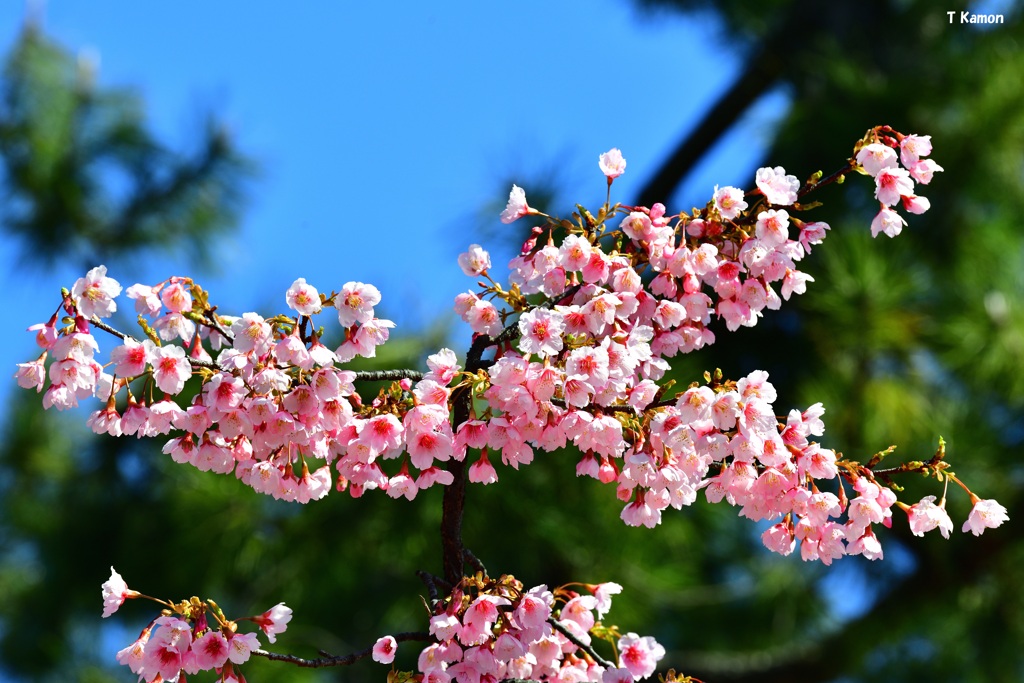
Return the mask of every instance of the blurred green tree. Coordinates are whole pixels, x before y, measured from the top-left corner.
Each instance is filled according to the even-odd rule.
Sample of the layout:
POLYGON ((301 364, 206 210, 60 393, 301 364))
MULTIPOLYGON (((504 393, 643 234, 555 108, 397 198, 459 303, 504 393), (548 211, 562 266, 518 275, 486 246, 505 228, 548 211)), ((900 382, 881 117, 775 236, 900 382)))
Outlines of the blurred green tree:
MULTIPOLYGON (((0 213, 2 231, 19 242, 21 259, 25 266, 48 267, 63 263, 85 267, 174 250, 185 252, 200 265, 208 261, 214 239, 235 226, 254 165, 236 150, 229 136, 211 120, 193 153, 182 154, 159 143, 145 124, 143 101, 131 90, 98 87, 94 66, 46 38, 34 22, 28 22, 6 60, 0 90, 0 181, 4 199, 0 213)), ((153 457, 151 445, 103 443, 64 416, 40 413, 33 397, 17 394, 6 412, 0 469, 0 678, 92 680, 95 676, 89 666, 104 634, 86 614, 93 611, 85 589, 116 547, 130 547, 175 536, 140 522, 146 518, 169 530, 176 505, 191 499, 155 480, 145 456, 153 457), (168 507, 143 511, 143 503, 153 491, 168 507)), ((166 548, 160 556, 173 557, 166 548)))
POLYGON ((91 267, 101 256, 110 263, 149 249, 178 250, 203 263, 216 236, 236 224, 243 195, 243 180, 254 168, 235 149, 230 137, 215 121, 209 121, 193 153, 183 154, 162 145, 145 127, 143 102, 130 89, 97 87, 96 67, 87 54, 77 58, 47 39, 33 22, 27 24, 6 61, 0 91, 0 154, 4 200, 0 220, 3 230, 20 241, 23 260, 49 267, 59 260, 91 267))

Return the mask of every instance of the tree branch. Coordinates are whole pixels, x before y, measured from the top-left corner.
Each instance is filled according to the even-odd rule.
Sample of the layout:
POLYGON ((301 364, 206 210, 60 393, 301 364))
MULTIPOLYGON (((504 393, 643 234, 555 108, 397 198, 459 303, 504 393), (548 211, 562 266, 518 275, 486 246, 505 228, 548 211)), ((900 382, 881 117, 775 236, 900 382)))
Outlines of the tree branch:
MULTIPOLYGON (((304 668, 321 668, 350 665, 361 659, 371 656, 373 648, 372 646, 361 651, 343 656, 332 656, 322 652, 323 656, 316 659, 307 659, 287 654, 272 653, 261 649, 251 651, 252 655, 264 657, 269 660, 289 663, 304 668)), ((434 641, 434 637, 427 633, 421 632, 405 632, 392 635, 397 642, 412 641, 422 641, 427 642, 434 641)))
POLYGON ((577 638, 567 629, 563 626, 553 617, 549 617, 547 621, 553 628, 564 636, 572 643, 591 657, 599 664, 607 668, 616 668, 615 664, 606 660, 596 653, 591 646, 585 644, 577 638))

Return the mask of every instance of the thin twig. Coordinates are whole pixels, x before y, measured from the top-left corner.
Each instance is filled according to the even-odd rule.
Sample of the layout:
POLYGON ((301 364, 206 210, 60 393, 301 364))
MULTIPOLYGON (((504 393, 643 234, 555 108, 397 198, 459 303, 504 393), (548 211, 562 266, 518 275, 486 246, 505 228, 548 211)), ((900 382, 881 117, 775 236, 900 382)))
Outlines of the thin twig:
POLYGON ((481 572, 485 577, 488 576, 487 570, 483 563, 469 549, 464 547, 463 550, 465 561, 477 571, 481 572))
POLYGON ((432 603, 437 603, 439 600, 438 584, 450 592, 451 586, 439 577, 423 570, 419 570, 415 573, 425 585, 432 603))
MULTIPOLYGON (((124 341, 130 341, 135 343, 139 343, 136 338, 117 329, 103 322, 94 316, 93 318, 88 321, 90 325, 110 334, 124 341)), ((216 363, 188 357, 187 359, 190 364, 195 367, 202 367, 214 370, 223 370, 216 363)))
MULTIPOLYGON (((326 656, 314 659, 307 659, 287 654, 273 653, 260 649, 251 651, 252 655, 260 656, 272 661, 279 661, 289 663, 304 668, 321 668, 350 665, 361 659, 372 656, 373 647, 371 646, 361 651, 343 656, 326 656)), ((392 635, 396 642, 411 641, 434 641, 434 637, 427 633, 421 632, 405 632, 392 635)))
POLYGON ((616 668, 614 664, 606 660, 596 653, 591 646, 585 644, 581 641, 568 630, 552 617, 549 617, 547 622, 556 630, 563 635, 572 643, 589 655, 599 664, 607 668, 616 668))

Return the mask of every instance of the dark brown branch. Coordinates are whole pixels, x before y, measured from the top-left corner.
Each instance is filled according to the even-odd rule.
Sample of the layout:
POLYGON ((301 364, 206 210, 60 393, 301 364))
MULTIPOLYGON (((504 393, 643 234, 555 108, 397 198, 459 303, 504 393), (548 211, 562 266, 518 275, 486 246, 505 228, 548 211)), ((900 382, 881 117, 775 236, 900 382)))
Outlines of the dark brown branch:
MULTIPOLYGON (((131 341, 139 344, 137 339, 101 321, 98 318, 94 317, 88 321, 90 325, 110 334, 124 341, 131 341)), ((189 364, 195 367, 201 367, 216 370, 223 370, 216 363, 188 357, 189 364)))
MULTIPOLYGON (((279 661, 289 663, 304 668, 321 668, 350 665, 361 659, 371 656, 373 648, 372 646, 361 651, 343 656, 325 656, 315 659, 308 659, 286 654, 273 653, 263 650, 252 650, 251 655, 260 656, 272 661, 279 661)), ((406 632, 392 635, 397 642, 414 641, 432 642, 435 638, 426 632, 406 632)))
POLYGON ((606 668, 616 668, 615 664, 606 660, 596 653, 591 646, 585 644, 577 638, 567 629, 563 626, 553 617, 549 617, 547 621, 553 628, 567 638, 568 640, 586 653, 598 663, 606 668))
MULTIPOLYGON (((453 475, 453 483, 444 489, 441 529, 442 543, 443 573, 446 580, 454 586, 462 577, 465 557, 461 534, 466 485, 466 463, 452 458, 445 469, 453 475)), ((483 359, 483 354, 488 348, 514 341, 520 334, 517 320, 507 326, 494 338, 481 334, 474 338, 466 358, 465 371, 472 374, 489 367, 496 361, 483 359)), ((452 428, 457 432, 459 426, 470 419, 473 396, 471 387, 464 386, 453 392, 451 399, 453 410, 452 428)), ((571 298, 579 289, 579 285, 568 289, 555 299, 549 299, 536 308, 549 308, 557 302, 571 298)))
POLYGON ((467 548, 463 548, 464 557, 466 562, 477 571, 481 573, 486 577, 488 574, 487 570, 483 563, 467 548))
POLYGON ((441 584, 441 587, 449 591, 451 590, 451 586, 441 579, 428 572, 419 569, 416 574, 426 586, 431 602, 431 607, 439 601, 438 585, 441 584))

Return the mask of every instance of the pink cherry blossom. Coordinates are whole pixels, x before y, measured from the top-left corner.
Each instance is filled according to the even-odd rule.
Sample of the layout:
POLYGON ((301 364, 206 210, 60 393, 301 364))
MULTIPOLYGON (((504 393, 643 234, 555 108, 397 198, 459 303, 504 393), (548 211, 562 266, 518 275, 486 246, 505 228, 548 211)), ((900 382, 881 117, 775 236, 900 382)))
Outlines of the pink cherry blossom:
POLYGON ((633 683, 634 679, 634 676, 630 670, 625 668, 608 668, 602 674, 601 683, 633 683))
POLYGON ((641 637, 634 633, 628 633, 619 639, 618 645, 621 663, 633 676, 637 680, 649 677, 654 673, 658 662, 665 656, 665 649, 651 636, 641 637))
POLYGON ((830 226, 824 222, 804 223, 799 235, 799 243, 807 254, 811 253, 810 245, 817 245, 822 243, 826 235, 826 231, 830 230, 830 226))
POLYGON ((374 315, 373 307, 380 303, 381 295, 378 289, 372 285, 356 282, 347 282, 342 288, 335 301, 339 322, 344 327, 351 327, 360 323, 366 323, 373 319, 374 315))
POLYGON ((897 166, 897 156, 894 150, 888 146, 878 143, 872 143, 863 147, 858 153, 856 157, 856 161, 870 176, 875 177, 883 170, 897 166))
POLYGON ((623 588, 620 584, 613 582, 606 582, 593 587, 593 593, 596 600, 595 607, 599 619, 604 617, 611 607, 612 596, 621 593, 623 588))
POLYGON ((135 309, 137 313, 147 315, 154 318, 159 315, 162 310, 162 304, 158 290, 146 285, 140 284, 134 284, 125 291, 126 296, 135 301, 135 309))
POLYGON ((250 658, 251 652, 260 648, 260 643, 255 633, 234 633, 229 636, 228 643, 228 659, 235 664, 243 664, 250 658))
POLYGON ((770 204, 786 206, 794 204, 798 198, 797 192, 800 186, 799 180, 794 176, 786 174, 784 169, 780 167, 765 167, 758 169, 755 175, 756 185, 770 204))
POLYGON ((258 616, 250 619, 265 633, 270 643, 275 643, 277 634, 284 632, 288 624, 292 618, 292 610, 283 603, 282 602, 258 616))
POLYGON ((945 170, 931 159, 923 159, 914 164, 908 169, 911 177, 920 184, 925 185, 930 184, 934 173, 945 170))
POLYGON ((489 301, 480 299, 475 302, 467 312, 465 318, 475 333, 484 334, 494 337, 501 333, 503 328, 497 308, 489 301))
POLYGON ((185 621, 174 617, 166 616, 157 618, 154 623, 158 628, 147 642, 144 652, 143 666, 148 676, 159 673, 166 680, 175 680, 184 666, 184 656, 189 652, 192 639, 191 626, 185 621))
POLYGON ((219 631, 212 630, 194 640, 190 649, 195 653, 196 664, 200 670, 209 670, 222 667, 229 657, 229 644, 227 638, 219 631))
POLYGON ((56 316, 47 323, 39 323, 28 327, 26 331, 32 331, 36 332, 35 339, 37 346, 44 349, 51 349, 58 340, 58 335, 55 326, 56 316))
POLYGON ((286 302, 287 306, 301 315, 308 316, 315 315, 321 311, 321 304, 320 295, 317 289, 306 282, 305 278, 298 278, 292 284, 286 292, 286 302))
POLYGON ((120 377, 130 378, 140 375, 145 371, 153 356, 156 348, 155 344, 149 339, 139 342, 130 338, 126 338, 122 345, 113 349, 110 355, 110 360, 116 365, 115 372, 120 377))
POLYGON ((720 214, 723 219, 728 220, 734 219, 748 207, 747 203, 744 199, 743 191, 736 187, 728 186, 720 188, 717 185, 715 188, 713 201, 720 214))
POLYGON ((952 521, 944 508, 944 499, 937 506, 934 502, 935 498, 934 494, 925 497, 916 504, 907 509, 911 531, 915 536, 922 536, 928 531, 938 527, 944 538, 948 539, 953 527, 952 521))
POLYGON ((795 538, 791 529, 786 524, 780 523, 775 525, 764 531, 761 537, 762 542, 767 549, 784 556, 788 556, 795 548, 795 538))
POLYGON ((191 367, 187 359, 185 350, 178 346, 166 345, 154 348, 152 358, 153 376, 158 388, 165 393, 174 395, 181 392, 185 383, 191 375, 191 367))
POLYGON ((872 237, 877 237, 878 233, 883 233, 890 237, 898 236, 907 222, 894 211, 887 207, 883 207, 873 220, 871 224, 871 229, 872 237))
POLYGON ((144 670, 143 665, 146 644, 150 636, 151 629, 147 627, 142 632, 137 640, 121 650, 116 655, 116 659, 118 663, 129 667, 132 672, 136 674, 142 675, 144 670))
POLYGON ((617 148, 613 148, 599 156, 599 166, 601 170, 610 181, 622 175, 626 167, 626 161, 623 157, 621 151, 617 148))
POLYGON ((105 266, 101 265, 92 269, 83 277, 77 280, 71 290, 71 294, 79 313, 86 318, 96 317, 103 318, 111 316, 117 309, 114 299, 121 293, 122 287, 116 280, 106 277, 107 270, 105 266))
POLYGON ((467 252, 460 254, 458 261, 460 267, 464 274, 471 277, 479 276, 484 272, 491 267, 491 263, 489 253, 477 244, 471 244, 467 252))
POLYGON ((160 296, 161 302, 165 306, 173 313, 183 313, 192 311, 193 298, 183 282, 179 281, 175 281, 170 284, 161 291, 160 296))
POLYGON ((46 379, 46 372, 44 359, 45 355, 35 361, 17 364, 18 370, 15 375, 19 386, 28 389, 35 388, 37 393, 41 392, 45 385, 46 379))
POLYGON ((429 633, 434 636, 441 642, 450 640, 456 636, 461 628, 461 624, 456 616, 447 613, 434 616, 430 619, 429 633))
POLYGON ((907 170, 900 168, 888 168, 880 171, 875 178, 876 182, 875 198, 885 205, 890 206, 897 204, 902 196, 908 196, 913 195, 914 188, 913 183, 907 170))
POLYGON ((470 466, 468 473, 468 478, 471 483, 479 483, 485 485, 493 483, 498 480, 497 474, 493 466, 488 459, 486 450, 482 451, 479 459, 470 466))
POLYGON ((137 597, 139 593, 133 590, 129 589, 120 574, 111 567, 111 577, 101 585, 104 607, 102 616, 105 618, 116 612, 125 599, 129 599, 137 597))
POLYGON ((904 137, 900 142, 900 161, 905 167, 910 168, 920 160, 920 158, 930 155, 932 151, 931 136, 920 136, 911 134, 904 137))
POLYGON ((521 333, 519 347, 525 353, 536 354, 542 357, 555 355, 562 349, 563 344, 561 335, 564 329, 562 315, 556 311, 538 308, 525 313, 520 317, 518 325, 521 333))
POLYGON ((384 636, 376 641, 372 649, 372 657, 374 661, 383 664, 391 664, 394 660, 397 648, 397 643, 393 636, 384 636))
POLYGON ((532 210, 527 203, 524 190, 516 185, 513 185, 506 208, 503 211, 500 216, 502 223, 508 224, 513 222, 519 218, 529 214, 532 210))
POLYGON ((785 244, 788 239, 789 215, 786 210, 768 210, 758 214, 756 226, 756 236, 765 246, 773 247, 785 244))
POLYGON ((928 211, 931 207, 930 200, 924 197, 913 195, 901 196, 901 201, 904 209, 913 214, 918 215, 922 214, 928 211))
POLYGON ((258 356, 268 352, 271 339, 271 326, 265 322, 263 317, 253 312, 247 312, 230 326, 234 337, 233 348, 242 353, 253 353, 258 356))
POLYGON ((977 499, 967 520, 961 529, 965 533, 969 530, 976 536, 980 536, 986 528, 996 528, 1009 519, 1006 508, 994 500, 987 500, 977 499))

